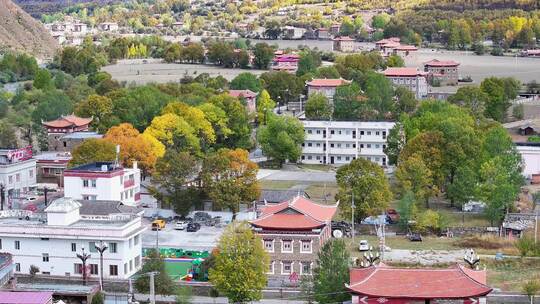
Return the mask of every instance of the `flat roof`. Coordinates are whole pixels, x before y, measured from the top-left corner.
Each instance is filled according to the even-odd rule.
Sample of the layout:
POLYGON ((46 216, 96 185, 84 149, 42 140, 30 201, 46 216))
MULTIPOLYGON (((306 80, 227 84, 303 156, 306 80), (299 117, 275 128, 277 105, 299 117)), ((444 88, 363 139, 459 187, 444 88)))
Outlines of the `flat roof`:
POLYGON ((98 139, 103 137, 103 135, 96 132, 72 132, 74 133, 69 133, 63 136, 62 135, 62 139, 85 139, 98 138, 98 139))
POLYGON ((366 121, 368 122, 360 121, 327 121, 305 120, 300 121, 304 124, 304 127, 319 128, 327 127, 336 128, 363 128, 367 129, 372 128, 392 128, 395 124, 395 122, 381 121, 366 121))
POLYGON ((93 162, 95 163, 90 163, 83 165, 82 165, 68 169, 68 171, 73 171, 92 172, 111 172, 123 169, 121 166, 114 166, 114 162, 93 162))

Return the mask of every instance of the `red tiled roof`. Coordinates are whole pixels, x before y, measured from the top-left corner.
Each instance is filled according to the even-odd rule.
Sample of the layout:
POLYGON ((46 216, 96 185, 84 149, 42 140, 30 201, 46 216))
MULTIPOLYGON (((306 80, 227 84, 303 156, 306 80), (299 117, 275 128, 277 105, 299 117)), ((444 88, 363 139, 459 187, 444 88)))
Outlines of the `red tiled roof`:
POLYGON ((416 68, 398 67, 390 67, 392 68, 387 68, 384 72, 385 77, 386 76, 399 76, 406 77, 421 76, 425 74, 425 73, 420 71, 416 68))
POLYGON ((455 66, 459 66, 459 63, 452 60, 444 61, 434 59, 424 63, 424 65, 428 66, 439 67, 455 66))
POLYGON ((380 44, 395 43, 397 42, 398 43, 400 42, 400 38, 396 37, 390 37, 392 38, 383 39, 376 42, 376 44, 380 44))
POLYGON ((354 39, 353 39, 348 36, 344 36, 340 37, 337 37, 332 40, 339 41, 354 41, 354 39))
POLYGON ((230 96, 239 98, 240 97, 249 98, 253 98, 257 96, 257 93, 254 92, 248 89, 244 90, 229 90, 229 94, 230 96))
POLYGON ((339 78, 341 79, 313 79, 312 81, 305 83, 309 86, 322 87, 335 87, 347 84, 351 83, 350 82, 350 81, 343 79, 339 78))
POLYGON ((263 228, 278 229, 297 229, 301 230, 310 229, 321 227, 330 222, 337 209, 337 204, 333 205, 321 205, 313 202, 306 198, 301 196, 297 196, 292 200, 273 205, 268 205, 262 208, 261 214, 259 218, 250 222, 255 226, 263 228))
POLYGON ((379 265, 366 268, 353 268, 350 272, 350 284, 348 288, 353 293, 370 297, 398 298, 419 299, 455 299, 484 296, 488 294, 492 289, 485 285, 486 279, 486 272, 467 269, 460 265, 451 268, 443 269, 438 269, 428 268, 424 269, 394 268, 381 264, 379 265))
POLYGON ((58 119, 51 121, 46 122, 42 122, 43 125, 48 127, 57 128, 64 128, 73 126, 78 127, 86 125, 88 125, 93 119, 92 117, 88 118, 83 118, 76 116, 72 114, 73 115, 62 116, 58 119))
POLYGON ((395 48, 395 49, 399 51, 401 50, 402 51, 415 51, 419 49, 415 46, 411 45, 400 45, 395 48))

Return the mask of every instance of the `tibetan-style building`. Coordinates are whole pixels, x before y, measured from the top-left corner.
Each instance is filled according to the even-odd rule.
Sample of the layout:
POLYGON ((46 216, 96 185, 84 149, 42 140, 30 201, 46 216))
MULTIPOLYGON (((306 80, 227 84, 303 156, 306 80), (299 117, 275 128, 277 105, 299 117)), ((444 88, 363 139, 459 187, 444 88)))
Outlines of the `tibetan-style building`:
POLYGON ((365 268, 353 268, 350 272, 350 284, 346 287, 351 291, 353 304, 416 304, 461 303, 465 304, 480 303, 486 303, 485 296, 493 290, 486 285, 486 271, 472 270, 459 265, 449 268, 395 268, 382 264, 365 268))
POLYGON ((270 256, 271 260, 267 274, 271 277, 287 280, 292 277, 298 277, 311 274, 319 250, 327 240, 331 238, 331 221, 337 209, 338 204, 328 205, 317 204, 302 196, 297 196, 292 199, 278 204, 268 204, 262 207, 258 218, 251 221, 252 228, 263 240, 263 246, 270 256))
POLYGON ((47 130, 49 151, 67 152, 71 151, 85 140, 91 138, 101 138, 102 135, 89 131, 89 126, 93 119, 92 117, 88 118, 83 118, 72 114, 70 115, 62 116, 55 120, 44 122, 41 123, 47 130))

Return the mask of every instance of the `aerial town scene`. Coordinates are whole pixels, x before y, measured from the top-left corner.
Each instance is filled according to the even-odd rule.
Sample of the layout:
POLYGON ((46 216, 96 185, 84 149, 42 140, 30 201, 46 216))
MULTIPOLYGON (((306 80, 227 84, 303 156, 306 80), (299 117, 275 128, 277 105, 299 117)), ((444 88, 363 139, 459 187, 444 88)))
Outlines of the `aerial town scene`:
POLYGON ((0 0, 0 304, 184 304, 188 303, 347 304, 540 304, 540 1, 531 0, 0 0))

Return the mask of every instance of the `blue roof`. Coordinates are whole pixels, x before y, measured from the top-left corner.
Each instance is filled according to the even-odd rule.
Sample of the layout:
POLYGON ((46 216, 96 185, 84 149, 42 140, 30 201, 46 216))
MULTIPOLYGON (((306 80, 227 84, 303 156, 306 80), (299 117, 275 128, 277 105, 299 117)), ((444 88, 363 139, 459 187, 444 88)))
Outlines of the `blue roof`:
POLYGON ((92 162, 94 163, 90 163, 83 165, 82 165, 68 169, 68 171, 77 171, 96 172, 110 172, 121 169, 123 168, 120 166, 116 166, 115 167, 114 162, 92 162), (106 170, 102 170, 105 169, 106 167, 106 170))

